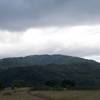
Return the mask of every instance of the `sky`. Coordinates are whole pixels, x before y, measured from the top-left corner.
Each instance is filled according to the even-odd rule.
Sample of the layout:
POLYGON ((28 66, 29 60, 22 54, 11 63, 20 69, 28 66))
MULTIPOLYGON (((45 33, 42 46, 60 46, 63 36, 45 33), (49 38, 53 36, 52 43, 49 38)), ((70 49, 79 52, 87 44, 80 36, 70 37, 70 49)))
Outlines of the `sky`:
POLYGON ((44 54, 60 54, 74 56, 86 58, 95 60, 100 62, 100 0, 0 0, 0 58, 11 57, 16 57, 29 55, 44 54))

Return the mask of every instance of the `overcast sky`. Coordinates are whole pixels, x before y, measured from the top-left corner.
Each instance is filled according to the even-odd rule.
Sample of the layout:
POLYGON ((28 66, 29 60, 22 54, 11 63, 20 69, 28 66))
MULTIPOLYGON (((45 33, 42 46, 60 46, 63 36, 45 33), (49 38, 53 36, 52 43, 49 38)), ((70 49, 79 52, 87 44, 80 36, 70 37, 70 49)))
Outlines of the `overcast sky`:
POLYGON ((63 54, 67 55, 76 56, 92 59, 99 61, 100 61, 100 0, 0 0, 0 58, 17 56, 21 56, 39 54, 63 54))

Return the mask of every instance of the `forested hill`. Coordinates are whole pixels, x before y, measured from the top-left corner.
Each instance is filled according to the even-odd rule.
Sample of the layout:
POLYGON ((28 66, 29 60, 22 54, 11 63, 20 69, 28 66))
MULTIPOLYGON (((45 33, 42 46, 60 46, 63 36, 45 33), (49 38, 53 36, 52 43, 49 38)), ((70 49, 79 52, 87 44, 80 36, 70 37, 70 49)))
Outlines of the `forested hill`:
POLYGON ((37 85, 41 84, 43 85, 48 81, 53 81, 57 84, 61 83, 64 80, 69 80, 74 81, 77 86, 82 87, 95 87, 100 88, 100 63, 98 63, 92 60, 89 60, 81 58, 68 56, 60 55, 33 55, 35 56, 31 56, 16 58, 9 58, 1 59, 0 62, 0 80, 3 81, 6 85, 11 85, 11 83, 15 80, 21 80, 30 84, 35 85, 33 84, 37 85))
POLYGON ((74 65, 77 64, 83 64, 83 65, 88 63, 88 65, 91 65, 95 67, 96 66, 100 64, 96 62, 91 60, 88 60, 76 57, 61 55, 32 55, 34 56, 19 57, 13 58, 9 58, 1 59, 0 62, 0 68, 5 68, 14 67, 25 66, 40 65, 56 64, 60 65, 65 64, 65 65, 74 64, 74 65))

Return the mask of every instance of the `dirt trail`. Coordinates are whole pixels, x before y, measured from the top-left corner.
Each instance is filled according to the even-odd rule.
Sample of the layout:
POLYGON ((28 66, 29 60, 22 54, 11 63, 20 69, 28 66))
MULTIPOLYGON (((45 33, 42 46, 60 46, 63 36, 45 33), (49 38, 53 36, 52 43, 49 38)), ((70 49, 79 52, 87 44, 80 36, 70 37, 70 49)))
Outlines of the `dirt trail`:
POLYGON ((35 100, 47 100, 45 98, 33 95, 32 93, 28 91, 28 93, 27 91, 28 95, 32 96, 34 99, 35 100))
POLYGON ((34 100, 47 100, 43 98, 42 97, 34 96, 33 96, 34 98, 34 100))

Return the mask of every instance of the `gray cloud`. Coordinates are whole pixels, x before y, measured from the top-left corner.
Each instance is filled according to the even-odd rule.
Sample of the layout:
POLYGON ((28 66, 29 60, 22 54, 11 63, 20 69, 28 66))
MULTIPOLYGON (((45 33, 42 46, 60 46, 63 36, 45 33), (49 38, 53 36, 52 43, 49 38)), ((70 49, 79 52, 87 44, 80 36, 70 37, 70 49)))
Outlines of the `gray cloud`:
POLYGON ((32 54, 46 54, 44 53, 53 54, 64 54, 68 55, 77 56, 96 59, 96 60, 100 61, 100 45, 99 47, 100 41, 100 25, 96 25, 100 23, 100 0, 0 0, 0 58, 14 56, 22 56, 32 54), (72 26, 74 27, 69 27, 72 26))
POLYGON ((99 24, 100 18, 100 0, 0 0, 0 29, 9 30, 13 30, 18 31, 33 27, 39 27, 56 26, 75 25, 92 24, 99 24))
MULTIPOLYGON (((79 26, 77 27, 66 28, 68 27, 53 29, 48 28, 44 29, 43 28, 39 29, 30 29, 26 31, 21 34, 16 34, 19 32, 15 32, 15 35, 14 32, 7 32, 1 31, 0 34, 0 58, 8 57, 19 56, 31 55, 38 54, 61 54, 75 56, 84 57, 93 59, 97 59, 95 58, 98 57, 100 58, 100 34, 97 33, 100 32, 100 26, 93 26, 95 27, 88 26, 90 27, 83 26, 79 26)), ((98 60, 99 62, 100 60, 100 59, 98 60)))

